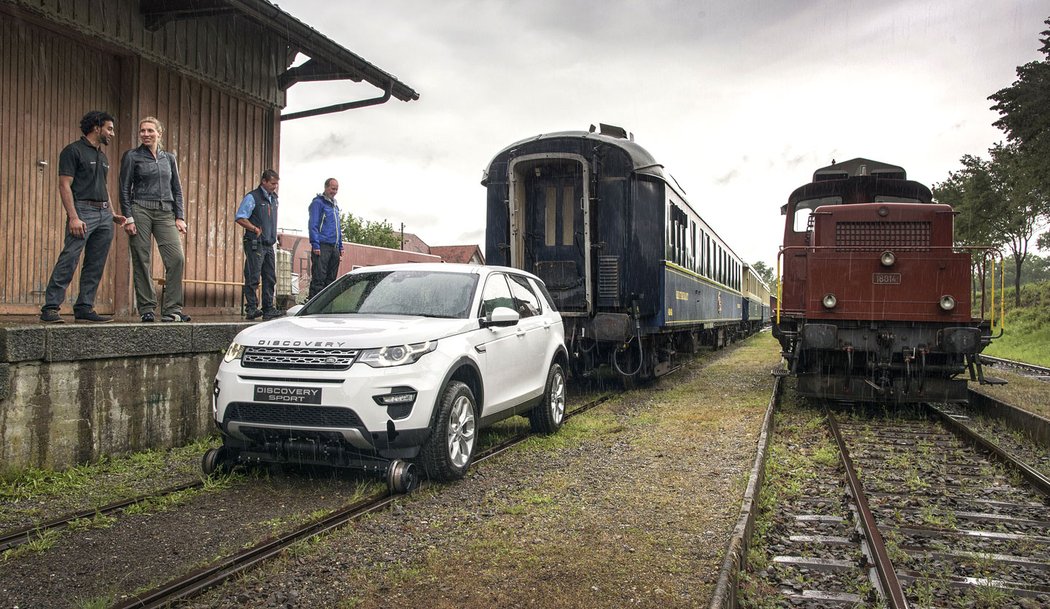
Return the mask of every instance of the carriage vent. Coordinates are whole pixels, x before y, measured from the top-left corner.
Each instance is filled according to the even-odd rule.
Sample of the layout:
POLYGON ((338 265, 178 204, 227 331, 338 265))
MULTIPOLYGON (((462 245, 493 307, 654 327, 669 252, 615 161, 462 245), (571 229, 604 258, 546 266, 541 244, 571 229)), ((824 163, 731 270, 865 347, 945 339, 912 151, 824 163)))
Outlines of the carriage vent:
POLYGON ((598 292, 599 304, 603 306, 620 307, 619 295, 620 291, 620 261, 618 256, 599 256, 598 283, 598 292))
POLYGON ((931 222, 838 222, 836 226, 836 247, 838 251, 852 250, 872 251, 886 249, 905 251, 928 251, 931 246, 931 222))

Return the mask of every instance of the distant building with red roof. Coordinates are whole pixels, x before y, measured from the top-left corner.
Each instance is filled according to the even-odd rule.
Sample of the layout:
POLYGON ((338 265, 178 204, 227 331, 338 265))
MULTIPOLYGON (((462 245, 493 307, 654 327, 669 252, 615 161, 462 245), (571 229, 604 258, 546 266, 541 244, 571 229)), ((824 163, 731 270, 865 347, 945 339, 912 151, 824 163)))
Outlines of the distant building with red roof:
MULTIPOLYGON (((344 242, 344 253, 340 263, 338 274, 340 276, 360 267, 386 264, 412 262, 438 262, 484 264, 484 258, 478 245, 438 246, 430 247, 417 236, 411 233, 404 233, 404 249, 395 249, 344 242)), ((311 275, 311 250, 308 236, 278 232, 278 244, 281 249, 291 252, 291 272, 298 281, 297 293, 305 296, 308 292, 311 275)))

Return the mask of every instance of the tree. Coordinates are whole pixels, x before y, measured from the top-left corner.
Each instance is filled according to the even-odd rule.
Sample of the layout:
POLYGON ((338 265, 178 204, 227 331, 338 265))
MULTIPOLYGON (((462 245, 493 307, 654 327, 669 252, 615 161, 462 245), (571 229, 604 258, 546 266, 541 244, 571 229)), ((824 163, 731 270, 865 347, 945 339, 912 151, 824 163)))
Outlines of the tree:
POLYGON ((756 261, 750 266, 766 284, 770 288, 771 294, 775 295, 776 291, 777 277, 776 279, 774 269, 765 264, 763 261, 756 261))
POLYGON ((348 242, 397 249, 401 247, 400 239, 393 229, 392 224, 385 219, 379 222, 371 221, 366 221, 362 218, 357 218, 352 213, 348 212, 341 215, 340 222, 344 240, 348 242))
MULTIPOLYGON (((996 103, 991 108, 1000 113, 1000 119, 993 124, 1004 131, 1009 142, 1019 145, 1019 152, 1030 159, 1038 188, 1043 192, 1050 192, 1050 30, 1044 30, 1040 39, 1042 45, 1039 50, 1046 57, 1041 61, 1034 61, 1017 68, 1017 79, 1011 86, 1000 90, 988 98, 996 103)), ((1050 18, 1043 22, 1050 27, 1050 18)))
POLYGON ((961 244, 1007 247, 1013 259, 1016 304, 1020 306, 1020 288, 1022 281, 1022 267, 1029 253, 1029 245, 1050 213, 1050 204, 1038 186, 1032 158, 1019 150, 1019 145, 1014 143, 1004 145, 999 143, 990 150, 991 160, 965 155, 961 160, 964 169, 950 174, 946 182, 934 186, 935 197, 940 202, 952 204, 958 213, 956 221, 956 238, 961 244))

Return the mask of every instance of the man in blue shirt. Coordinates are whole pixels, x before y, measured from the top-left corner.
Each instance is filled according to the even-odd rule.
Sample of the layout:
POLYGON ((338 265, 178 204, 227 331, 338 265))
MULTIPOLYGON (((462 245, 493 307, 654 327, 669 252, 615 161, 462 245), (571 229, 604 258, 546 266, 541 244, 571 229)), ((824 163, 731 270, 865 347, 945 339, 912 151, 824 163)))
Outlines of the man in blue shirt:
POLYGON ((268 169, 262 172, 260 186, 245 195, 235 215, 235 223, 245 229, 243 243, 245 252, 243 293, 245 300, 245 317, 250 320, 262 317, 267 320, 279 317, 285 314, 275 307, 276 262, 274 247, 277 240, 276 232, 278 204, 277 191, 279 176, 274 170, 268 169), (261 308, 255 294, 261 278, 262 284, 261 308))
POLYGON ((311 260, 311 279, 309 293, 311 299, 325 287, 334 281, 337 276, 343 251, 342 236, 339 208, 335 198, 339 188, 338 180, 330 178, 325 181, 324 191, 315 197, 309 207, 309 222, 308 227, 312 253, 311 260))

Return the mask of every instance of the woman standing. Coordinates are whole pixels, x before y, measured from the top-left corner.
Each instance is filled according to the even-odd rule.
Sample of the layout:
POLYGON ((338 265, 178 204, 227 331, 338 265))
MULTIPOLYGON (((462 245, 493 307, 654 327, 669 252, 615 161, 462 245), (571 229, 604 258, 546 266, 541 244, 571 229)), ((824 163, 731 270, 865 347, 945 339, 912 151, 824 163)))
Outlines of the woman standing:
POLYGON ((157 118, 150 116, 139 121, 139 138, 142 145, 126 152, 122 158, 120 176, 120 201, 122 212, 128 219, 124 226, 129 238, 136 303, 142 322, 154 322, 157 303, 151 275, 153 239, 155 239, 165 268, 164 312, 160 320, 171 322, 190 322, 190 317, 182 313, 184 256, 180 236, 187 233, 182 192, 175 156, 161 149, 160 143, 164 128, 157 118))

